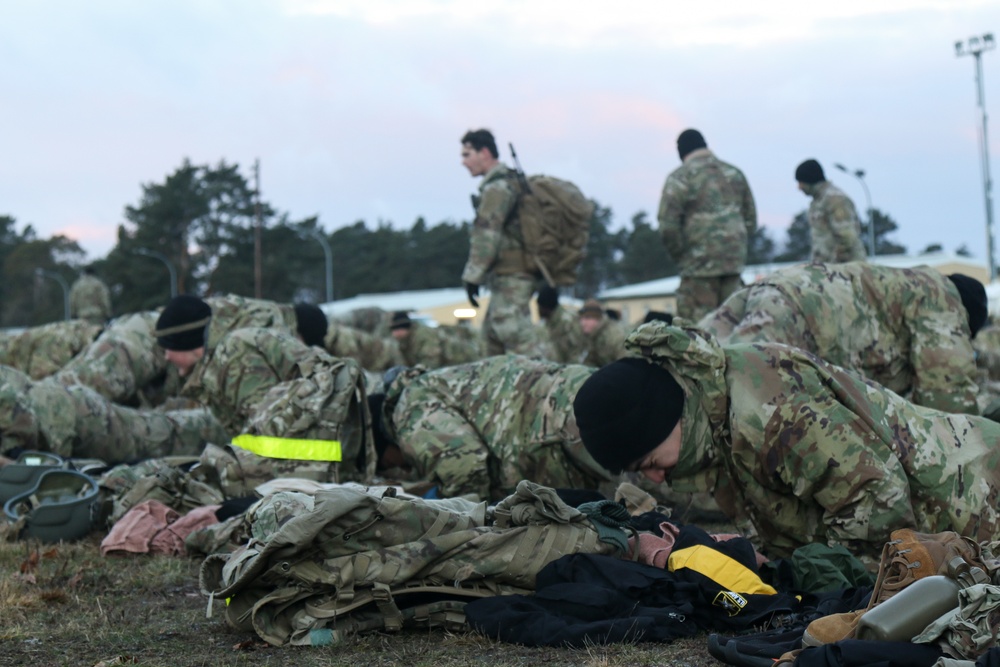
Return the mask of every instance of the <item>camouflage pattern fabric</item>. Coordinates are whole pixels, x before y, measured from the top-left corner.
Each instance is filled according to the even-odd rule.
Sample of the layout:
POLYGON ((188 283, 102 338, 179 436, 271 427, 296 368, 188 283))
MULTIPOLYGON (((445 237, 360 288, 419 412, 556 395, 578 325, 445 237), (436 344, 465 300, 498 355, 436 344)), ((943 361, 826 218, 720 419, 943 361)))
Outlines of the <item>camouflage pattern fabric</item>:
POLYGON ((408 335, 399 340, 399 348, 404 360, 405 365, 411 366, 422 365, 428 368, 438 368, 445 365, 443 345, 436 328, 426 326, 416 321, 412 321, 410 327, 408 335))
POLYGON ((530 301, 537 285, 534 279, 510 275, 506 276, 493 276, 490 281, 490 300, 483 324, 483 335, 486 345, 486 354, 491 355, 509 353, 545 357, 551 354, 547 349, 541 349, 541 343, 535 333, 530 317, 530 301))
POLYGON ((972 343, 975 354, 977 373, 977 384, 979 388, 978 402, 981 414, 1000 422, 1000 328, 991 322, 978 331, 972 343))
POLYGON ((346 479, 366 479, 374 475, 375 455, 361 367, 353 360, 336 358, 317 348, 308 346, 278 328, 240 328, 222 337, 196 365, 184 385, 183 394, 207 406, 231 434, 244 433, 269 436, 341 442, 343 461, 327 464, 332 476, 327 481, 338 481, 338 474, 346 479))
POLYGON ((519 274, 528 277, 523 249, 523 240, 515 212, 518 194, 512 182, 513 174, 504 164, 498 163, 483 178, 479 187, 480 193, 474 222, 470 230, 470 252, 461 277, 464 282, 483 285, 490 274, 503 275, 519 274))
POLYGON ((560 363, 569 364, 583 363, 588 347, 586 337, 581 328, 577 314, 571 312, 558 303, 551 315, 544 322, 544 329, 552 354, 551 359, 560 363))
POLYGON ((364 369, 371 371, 383 371, 393 366, 405 363, 398 342, 389 336, 381 337, 363 330, 350 327, 335 321, 330 321, 324 343, 325 349, 334 357, 355 359, 364 369))
POLYGON ((368 333, 373 334, 380 338, 390 336, 390 313, 378 307, 364 307, 354 309, 344 314, 335 316, 327 316, 330 322, 339 324, 368 333))
POLYGON ((16 446, 53 452, 64 457, 98 458, 109 463, 180 454, 197 454, 207 442, 227 442, 229 436, 211 413, 203 409, 162 412, 149 410, 139 410, 114 404, 91 389, 82 385, 64 386, 49 379, 34 382, 16 370, 0 366, 0 430, 4 451, 16 446))
POLYGON ((676 293, 676 301, 677 315, 688 320, 696 321, 714 310, 743 285, 741 275, 730 275, 715 277, 682 277, 676 293))
POLYGON ((866 250, 860 238, 860 223, 854 204, 844 192, 828 181, 822 181, 816 184, 805 186, 805 192, 812 197, 808 213, 811 237, 813 262, 841 262, 866 261, 866 250))
POLYGON ((31 328, 9 338, 8 343, 0 353, 0 364, 15 368, 27 374, 33 379, 40 379, 56 373, 82 350, 92 343, 101 331, 102 326, 83 319, 56 322, 31 328))
POLYGON ((586 366, 567 366, 508 354, 468 364, 421 373, 419 368, 397 378, 389 390, 383 410, 391 439, 399 444, 406 460, 423 479, 435 481, 444 497, 473 494, 482 499, 498 499, 511 492, 519 480, 528 479, 551 487, 594 488, 612 476, 594 461, 582 446, 571 405, 579 387, 594 371, 586 366))
POLYGON ((791 346, 763 343, 722 346, 704 331, 654 322, 638 327, 625 343, 631 352, 666 367, 684 388, 686 398, 680 423, 682 442, 678 462, 668 479, 678 491, 712 491, 725 512, 754 533, 767 554, 787 557, 796 548, 814 542, 841 544, 870 564, 876 562, 893 529, 907 527, 930 534, 950 529, 980 542, 1000 537, 1000 448, 1000 425, 982 417, 946 413, 912 404, 891 391, 791 346))
POLYGON ((101 325, 111 317, 112 309, 109 289, 105 283, 93 275, 83 274, 72 284, 69 294, 69 300, 71 317, 87 320, 94 324, 101 325))
POLYGON ((778 271, 737 292, 718 309, 701 320, 697 325, 717 337, 722 344, 769 342, 790 344, 815 354, 833 364, 857 371, 899 394, 907 394, 913 403, 950 412, 978 414, 975 354, 971 343, 967 312, 953 283, 939 271, 926 267, 899 269, 856 262, 844 264, 817 264, 793 267, 778 271))
POLYGON ((254 327, 265 328, 273 327, 294 335, 298 327, 293 305, 229 294, 220 296, 209 297, 204 300, 212 309, 212 316, 208 333, 208 347, 210 348, 228 333, 237 329, 254 327))
POLYGON ((442 366, 456 365, 473 362, 484 357, 485 352, 481 333, 466 325, 441 325, 435 329, 441 341, 442 351, 442 366))
POLYGON ((742 271, 746 257, 748 237, 757 229, 757 215, 754 200, 745 177, 739 169, 718 159, 707 149, 698 149, 686 155, 681 166, 669 175, 663 187, 658 214, 661 235, 668 250, 679 266, 681 277, 702 277, 736 275, 742 271))
POLYGON ((589 335, 584 336, 587 348, 587 353, 583 363, 598 368, 625 356, 624 342, 627 332, 624 326, 617 322, 604 317, 600 325, 589 335))

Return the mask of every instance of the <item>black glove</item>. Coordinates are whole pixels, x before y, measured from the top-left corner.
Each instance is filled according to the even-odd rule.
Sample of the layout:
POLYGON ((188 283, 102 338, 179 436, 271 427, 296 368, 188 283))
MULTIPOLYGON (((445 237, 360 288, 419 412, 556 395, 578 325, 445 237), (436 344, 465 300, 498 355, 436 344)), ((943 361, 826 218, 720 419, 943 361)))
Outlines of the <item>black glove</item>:
POLYGON ((479 293, 479 285, 467 282, 464 283, 470 304, 475 308, 479 308, 479 304, 476 298, 479 293))

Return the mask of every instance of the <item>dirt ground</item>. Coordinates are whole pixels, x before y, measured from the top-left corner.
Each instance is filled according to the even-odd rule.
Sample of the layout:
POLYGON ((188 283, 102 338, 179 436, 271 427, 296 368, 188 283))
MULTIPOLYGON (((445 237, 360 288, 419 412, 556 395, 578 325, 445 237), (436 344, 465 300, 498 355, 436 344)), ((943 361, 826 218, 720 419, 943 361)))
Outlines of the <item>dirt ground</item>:
POLYGON ((98 551, 99 535, 79 543, 55 546, 21 542, 0 544, 0 665, 81 666, 141 665, 166 667, 295 665, 306 667, 325 665, 461 667, 467 665, 506 667, 531 665, 599 667, 668 665, 682 667, 717 667, 722 664, 707 654, 705 635, 669 644, 633 644, 570 649, 532 648, 496 642, 472 632, 429 630, 367 635, 341 645, 320 648, 268 646, 254 635, 231 629, 219 615, 206 619, 207 600, 199 593, 197 577, 201 559, 157 557, 103 558, 98 551))

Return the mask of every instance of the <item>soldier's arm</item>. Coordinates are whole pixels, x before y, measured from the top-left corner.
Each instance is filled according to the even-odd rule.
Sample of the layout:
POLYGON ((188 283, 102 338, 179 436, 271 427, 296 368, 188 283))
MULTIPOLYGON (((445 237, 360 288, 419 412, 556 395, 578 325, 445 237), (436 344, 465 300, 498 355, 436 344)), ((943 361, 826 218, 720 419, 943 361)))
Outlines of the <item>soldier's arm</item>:
POLYGON ((743 196, 741 206, 741 213, 746 225, 748 237, 756 231, 758 224, 757 212, 752 192, 745 178, 741 173, 742 188, 743 196))
POLYGON ((490 184, 484 188, 476 216, 470 232, 470 248, 468 258, 462 276, 464 282, 480 285, 485 281, 486 276, 497 260, 504 227, 516 204, 517 196, 510 184, 503 180, 490 184))
POLYGON ((964 309, 958 304, 960 311, 950 311, 938 308, 927 311, 935 314, 931 317, 922 317, 912 323, 910 361, 913 368, 913 381, 910 398, 913 403, 951 413, 980 414, 976 398, 979 390, 975 379, 977 374, 974 351, 967 333, 967 325, 959 318, 966 318, 964 309))
POLYGON ((684 221, 684 211, 690 196, 687 186, 680 178, 672 174, 665 182, 661 196, 658 213, 659 229, 663 241, 674 260, 678 260, 683 254, 686 245, 683 225, 684 221))
MULTIPOLYGON (((838 255, 850 250, 859 236, 860 224, 855 207, 851 201, 845 197, 835 197, 828 202, 826 219, 830 230, 834 237, 838 255)), ((832 257, 830 261, 842 261, 842 257, 832 257)))

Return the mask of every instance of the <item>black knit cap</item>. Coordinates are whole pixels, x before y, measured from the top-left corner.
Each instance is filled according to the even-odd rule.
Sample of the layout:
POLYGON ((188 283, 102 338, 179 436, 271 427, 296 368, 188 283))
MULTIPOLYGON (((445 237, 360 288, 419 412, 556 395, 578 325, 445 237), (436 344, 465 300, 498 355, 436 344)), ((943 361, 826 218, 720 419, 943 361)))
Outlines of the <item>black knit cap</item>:
POLYGON ((585 381, 574 400, 574 412, 583 444, 596 461, 611 472, 618 473, 638 462, 667 438, 681 418, 684 402, 684 391, 667 370, 644 359, 624 358, 602 367, 585 381))
POLYGON ((407 311, 395 311, 392 316, 390 325, 390 329, 411 328, 412 322, 407 311))
POLYGON ((550 309, 554 309, 558 304, 558 289, 547 284, 544 284, 539 290, 537 298, 537 304, 542 307, 550 309))
POLYGON ((824 172, 819 162, 814 159, 808 159, 803 162, 796 168, 795 175, 796 181, 808 184, 814 184, 826 180, 824 172))
POLYGON ((210 306, 200 298, 190 295, 179 295, 171 300, 162 311, 157 321, 156 329, 153 333, 160 347, 174 351, 189 351, 205 346, 207 337, 207 329, 211 319, 212 311, 210 306))
POLYGON ((297 325, 297 332, 307 346, 324 347, 324 342, 328 329, 328 321, 324 312, 316 304, 298 303, 294 307, 297 325))
POLYGON ((947 276, 956 287, 967 312, 971 335, 973 339, 977 333, 986 323, 988 316, 988 299, 983 285, 980 281, 963 274, 955 273, 947 276))
POLYGON ((677 145, 679 156, 682 161, 687 155, 693 151, 702 148, 707 148, 707 145, 702 135, 698 130, 692 129, 687 129, 680 134, 677 139, 677 145))

